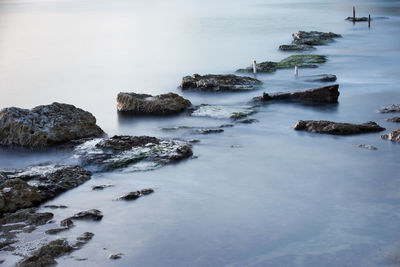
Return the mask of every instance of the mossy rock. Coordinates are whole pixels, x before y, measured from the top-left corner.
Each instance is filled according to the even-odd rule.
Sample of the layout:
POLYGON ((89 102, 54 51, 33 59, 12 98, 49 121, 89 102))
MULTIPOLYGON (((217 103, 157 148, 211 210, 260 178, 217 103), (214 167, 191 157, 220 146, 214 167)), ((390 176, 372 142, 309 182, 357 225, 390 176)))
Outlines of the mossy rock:
MULTIPOLYGON (((273 62, 269 61, 256 64, 257 72, 270 73, 274 72, 278 69, 294 68, 296 65, 300 68, 314 68, 319 67, 315 64, 326 63, 326 56, 309 54, 300 54, 296 55, 293 55, 286 58, 279 62, 273 62)), ((253 72, 253 67, 251 66, 246 68, 237 70, 239 72, 253 72)))

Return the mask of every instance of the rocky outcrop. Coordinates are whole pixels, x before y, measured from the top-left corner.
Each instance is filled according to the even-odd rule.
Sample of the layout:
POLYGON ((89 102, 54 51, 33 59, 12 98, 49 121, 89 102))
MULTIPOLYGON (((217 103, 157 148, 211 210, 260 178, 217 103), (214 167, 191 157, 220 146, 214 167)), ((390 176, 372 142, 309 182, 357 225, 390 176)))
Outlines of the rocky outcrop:
POLYGON ((383 113, 389 113, 400 112, 400 104, 393 104, 391 105, 390 105, 383 107, 378 110, 378 112, 383 113))
POLYGON ((78 166, 50 165, 40 165, 36 166, 32 166, 21 170, 7 171, 7 178, 0 181, 0 213, 13 212, 19 209, 32 207, 51 199, 64 192, 80 185, 87 181, 91 178, 91 173, 78 166))
POLYGON ((301 120, 302 121, 298 121, 294 127, 295 130, 302 131, 306 131, 314 133, 328 134, 335 135, 350 135, 366 133, 379 132, 386 129, 381 127, 374 122, 368 122, 361 124, 341 123, 329 121, 317 121, 309 120, 305 121, 301 120))
MULTIPOLYGON (((321 55, 300 54, 298 55, 293 55, 282 60, 283 61, 277 62, 267 61, 256 64, 257 72, 268 73, 274 72, 279 69, 294 68, 296 65, 300 68, 316 68, 319 66, 315 64, 326 63, 326 57, 321 55)), ((242 69, 237 70, 237 72, 253 72, 253 66, 249 66, 249 67, 242 69)))
POLYGON ((330 32, 326 32, 312 31, 308 32, 304 31, 300 31, 297 33, 292 34, 293 40, 291 45, 282 45, 278 48, 283 51, 304 51, 311 50, 315 49, 314 46, 326 45, 327 43, 331 42, 336 38, 342 37, 341 35, 330 32))
POLYGON ((45 147, 77 139, 102 135, 103 133, 102 129, 96 125, 96 119, 92 114, 76 107, 72 105, 56 103, 49 105, 38 106, 30 110, 13 107, 5 108, 0 111, 0 145, 5 146, 19 146, 35 148, 36 147, 45 147))
POLYGON ((190 101, 176 94, 172 93, 165 94, 154 96, 146 94, 126 93, 119 93, 117 97, 117 108, 119 112, 136 114, 141 115, 168 115, 181 113, 185 110, 191 105, 190 101))
POLYGON ((380 135, 382 136, 380 137, 383 139, 389 140, 393 142, 400 143, 400 128, 396 129, 398 130, 393 130, 391 133, 387 134, 380 135))
POLYGON ((396 123, 400 123, 400 117, 394 117, 386 119, 387 121, 396 123))
POLYGON ((254 78, 234 75, 210 75, 212 74, 202 76, 197 74, 193 74, 195 75, 183 77, 181 85, 182 90, 210 91, 213 92, 234 92, 254 90, 259 88, 262 82, 254 78))
POLYGON ((103 138, 91 140, 79 146, 75 150, 75 156, 84 166, 88 166, 96 171, 107 171, 122 168, 128 168, 132 171, 155 169, 164 165, 175 162, 191 157, 193 153, 190 145, 186 142, 175 140, 165 140, 147 136, 115 136, 111 138, 103 138))
POLYGON ((291 93, 281 93, 271 94, 263 93, 263 95, 259 97, 252 99, 257 102, 280 101, 299 101, 321 103, 338 103, 339 91, 338 92, 339 85, 335 83, 335 85, 312 89, 291 93))
POLYGON ((17 264, 17 266, 24 267, 34 267, 53 266, 57 264, 55 259, 68 254, 72 253, 72 252, 81 248, 93 238, 94 234, 89 232, 86 232, 81 235, 77 237, 75 242, 71 244, 65 239, 58 239, 54 240, 43 246, 34 252, 31 256, 27 257, 23 260, 17 264))

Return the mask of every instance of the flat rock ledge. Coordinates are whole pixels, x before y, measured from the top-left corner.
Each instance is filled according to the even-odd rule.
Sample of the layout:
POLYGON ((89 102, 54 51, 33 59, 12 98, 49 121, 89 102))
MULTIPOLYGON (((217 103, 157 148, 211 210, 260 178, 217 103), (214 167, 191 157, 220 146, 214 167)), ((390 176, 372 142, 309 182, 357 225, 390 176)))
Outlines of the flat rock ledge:
POLYGON ((177 114, 182 112, 186 110, 191 105, 190 101, 175 93, 171 93, 154 96, 146 94, 126 93, 119 93, 117 97, 117 107, 118 111, 124 113, 128 113, 140 115, 168 115, 177 114))
POLYGON ((293 40, 291 45, 282 45, 278 48, 283 51, 304 51, 311 50, 315 49, 314 46, 326 45, 328 43, 335 40, 333 39, 343 37, 339 34, 330 32, 308 31, 310 32, 304 31, 299 31, 299 32, 292 34, 293 40))
POLYGON ((300 131, 305 131, 313 133, 327 134, 334 135, 353 135, 357 134, 379 132, 386 129, 371 121, 360 124, 342 123, 327 121, 300 120, 295 124, 294 129, 300 131))
POLYGON ((98 136, 104 134, 101 128, 97 126, 95 117, 90 113, 71 105, 59 103, 52 103, 54 104, 38 106, 30 110, 13 107, 5 108, 0 111, 0 146, 19 146, 33 148, 49 146, 66 142, 77 139, 98 136))
POLYGON ((400 143, 400 128, 396 129, 398 130, 394 130, 390 133, 389 134, 385 134, 381 135, 381 138, 384 139, 388 140, 393 142, 400 143))
POLYGON ((332 74, 318 74, 320 75, 315 75, 307 77, 306 76, 306 81, 313 82, 335 82, 337 80, 337 76, 332 74))
POLYGON ((20 209, 33 207, 52 199, 62 193, 78 186, 91 179, 91 172, 88 171, 78 166, 50 165, 40 165, 24 168, 26 169, 3 172, 7 177, 0 179, 0 214, 8 212, 14 212, 20 209))
POLYGON ((340 85, 336 84, 334 85, 328 86, 302 91, 291 93, 281 93, 271 94, 263 93, 263 95, 259 97, 252 99, 257 102, 280 101, 299 101, 321 103, 338 103, 338 98, 340 94, 338 89, 340 85))
MULTIPOLYGON (((368 21, 368 17, 353 17, 355 18, 351 17, 346 17, 348 18, 344 19, 352 22, 366 22, 368 21)), ((371 19, 372 21, 372 18, 371 19)))
POLYGON ((242 76, 232 75, 213 75, 211 74, 202 76, 202 75, 195 74, 191 76, 186 76, 182 78, 181 87, 182 90, 206 91, 213 92, 233 92, 248 91, 257 89, 261 86, 262 82, 254 78, 242 76))
MULTIPOLYGON (((326 63, 326 57, 321 55, 307 54, 300 54, 298 55, 293 55, 288 57, 284 59, 279 62, 275 62, 269 61, 258 63, 256 65, 257 72, 264 73, 270 73, 274 72, 279 69, 295 68, 293 67, 297 66, 300 68, 316 68, 319 66, 316 64, 326 63)), ((237 72, 244 73, 253 73, 253 66, 249 66, 249 67, 237 70, 237 72)))
POLYGON ((74 152, 74 157, 79 160, 82 165, 92 168, 96 171, 109 171, 129 167, 129 171, 141 171, 150 170, 191 157, 193 154, 190 143, 178 140, 167 140, 146 136, 115 136, 111 138, 101 138, 88 141, 77 147, 74 152))

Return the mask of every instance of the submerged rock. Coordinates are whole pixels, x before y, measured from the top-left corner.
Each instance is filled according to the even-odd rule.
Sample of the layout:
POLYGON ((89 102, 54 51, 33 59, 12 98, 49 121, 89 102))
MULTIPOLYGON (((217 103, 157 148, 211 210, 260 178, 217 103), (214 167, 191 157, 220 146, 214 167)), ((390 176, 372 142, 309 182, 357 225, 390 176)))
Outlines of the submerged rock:
POLYGON ((55 259, 65 255, 67 255, 80 248, 91 240, 94 234, 89 232, 87 232, 76 238, 76 243, 70 244, 66 239, 57 239, 52 241, 33 252, 32 255, 27 257, 18 263, 17 266, 24 267, 34 267, 53 266, 57 264, 55 259))
POLYGON ((111 138, 95 139, 87 142, 79 146, 75 149, 76 154, 75 157, 79 159, 83 165, 94 167, 98 171, 107 171, 116 169, 130 167, 131 171, 140 170, 147 170, 157 168, 167 164, 179 161, 191 157, 193 153, 190 145, 184 141, 172 140, 165 140, 147 136, 115 136, 111 138))
POLYGON ((341 123, 329 121, 311 121, 313 120, 304 121, 300 120, 302 121, 298 121, 294 127, 295 130, 312 132, 313 133, 329 134, 334 135, 351 135, 358 134, 376 132, 380 132, 386 129, 379 126, 379 125, 372 121, 361 124, 341 123))
MULTIPOLYGON (((354 17, 356 18, 350 17, 346 17, 348 18, 344 19, 352 22, 366 22, 368 21, 368 17, 354 17)), ((371 19, 372 21, 372 18, 371 19)))
POLYGON ((333 82, 337 80, 337 79, 336 75, 330 74, 321 74, 319 75, 315 75, 308 77, 306 77, 306 81, 315 82, 333 82))
POLYGON ((368 150, 372 150, 374 151, 378 150, 378 148, 374 146, 370 145, 363 144, 359 144, 358 146, 359 148, 363 148, 368 150))
POLYGON ((117 108, 119 112, 131 113, 135 114, 144 115, 168 115, 180 113, 187 109, 191 105, 190 101, 176 94, 172 93, 165 94, 154 96, 146 94, 126 93, 119 93, 117 97, 117 108))
POLYGON ((332 32, 328 32, 310 31, 311 32, 303 31, 299 31, 298 33, 292 34, 293 40, 292 44, 297 45, 306 45, 313 46, 324 45, 328 42, 333 41, 333 39, 343 37, 339 34, 333 33, 332 32))
POLYGON ((114 187, 114 185, 112 184, 106 184, 104 185, 100 185, 92 186, 92 190, 102 190, 109 187, 114 187))
POLYGON ((145 195, 148 195, 154 192, 154 190, 150 188, 148 189, 143 189, 139 191, 130 192, 130 193, 124 195, 118 198, 120 200, 135 200, 145 195))
POLYGON ((114 260, 119 259, 125 254, 121 253, 117 253, 113 254, 110 254, 108 257, 108 258, 114 260))
MULTIPOLYGON (((298 55, 293 55, 284 59, 279 62, 273 62, 269 61, 256 64, 257 72, 261 72, 268 73, 274 72, 278 69, 282 69, 293 68, 297 66, 300 68, 316 68, 319 66, 315 64, 326 63, 326 57, 321 55, 300 54, 298 55)), ((237 70, 239 72, 253 72, 253 66, 251 66, 246 68, 237 70)))
POLYGON ((194 107, 191 112, 191 116, 200 117, 208 117, 218 119, 231 119, 233 120, 242 119, 252 115, 256 113, 252 106, 244 105, 239 106, 229 105, 208 105, 204 104, 199 106, 194 107))
POLYGON ((262 82, 254 78, 234 75, 210 75, 212 74, 202 76, 197 74, 193 74, 195 75, 183 77, 181 85, 182 90, 210 91, 217 92, 227 92, 246 91, 258 89, 262 83, 262 82))
POLYGON ((380 138, 385 139, 389 140, 393 142, 400 143, 400 128, 396 129, 398 130, 394 130, 390 133, 388 134, 384 134, 380 136, 382 137, 380 138))
POLYGON ((394 104, 390 105, 383 107, 378 110, 381 113, 389 113, 400 112, 400 104, 394 104))
POLYGON ((13 107, 5 108, 0 111, 0 145, 6 146, 41 147, 49 146, 82 138, 98 136, 104 134, 101 128, 97 126, 95 117, 90 113, 72 105, 56 103, 49 105, 38 106, 30 110, 13 107))
POLYGON ((281 45, 279 46, 279 50, 286 51, 304 51, 315 50, 315 48, 311 45, 299 44, 301 45, 296 44, 293 44, 289 45, 281 45))
POLYGON ((400 117, 394 117, 386 119, 387 121, 396 123, 400 123, 400 117))
POLYGON ((44 208, 57 209, 63 209, 68 208, 67 206, 63 205, 45 205, 44 208))
POLYGON ((272 101, 302 101, 306 102, 327 103, 338 103, 339 91, 338 92, 339 84, 328 86, 291 93, 281 93, 271 94, 263 93, 263 95, 255 98, 252 100, 257 101, 265 102, 272 101))
POLYGON ((219 128, 215 129, 205 128, 201 128, 203 129, 198 129, 197 132, 201 134, 207 134, 220 133, 224 132, 224 130, 219 128))

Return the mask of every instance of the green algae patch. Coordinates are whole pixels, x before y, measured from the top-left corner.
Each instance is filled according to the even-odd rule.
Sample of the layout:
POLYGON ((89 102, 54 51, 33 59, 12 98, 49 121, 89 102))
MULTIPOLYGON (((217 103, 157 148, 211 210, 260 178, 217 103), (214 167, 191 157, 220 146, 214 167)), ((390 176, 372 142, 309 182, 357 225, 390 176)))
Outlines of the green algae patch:
MULTIPOLYGON (((278 69, 294 68, 296 65, 300 68, 315 68, 319 66, 315 64, 320 64, 326 62, 326 56, 310 54, 299 54, 297 55, 293 55, 286 58, 279 62, 273 62, 269 61, 256 64, 257 72, 270 73, 274 72, 278 69)), ((237 70, 237 72, 253 72, 253 67, 251 66, 246 68, 237 70)))

